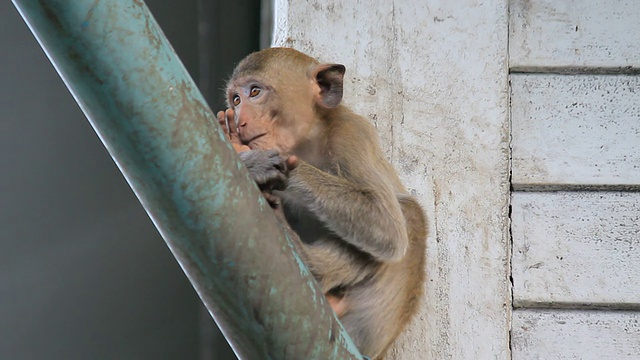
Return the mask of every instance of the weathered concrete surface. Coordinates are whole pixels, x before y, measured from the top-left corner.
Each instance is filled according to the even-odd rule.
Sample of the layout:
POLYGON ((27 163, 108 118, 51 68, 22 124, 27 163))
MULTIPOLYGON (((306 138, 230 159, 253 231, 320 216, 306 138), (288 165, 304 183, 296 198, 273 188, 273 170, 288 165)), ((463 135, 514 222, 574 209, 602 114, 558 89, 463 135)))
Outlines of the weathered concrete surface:
POLYGON ((358 112, 369 117, 378 129, 388 156, 396 166, 407 185, 425 207, 430 220, 426 296, 420 314, 392 351, 392 359, 509 359, 509 338, 510 296, 508 258, 508 168, 509 146, 507 75, 507 2, 466 0, 454 2, 441 0, 427 2, 407 1, 377 1, 355 4, 349 1, 316 1, 304 2, 277 0, 276 5, 275 45, 294 47, 327 62, 340 62, 346 65, 345 101, 358 112))

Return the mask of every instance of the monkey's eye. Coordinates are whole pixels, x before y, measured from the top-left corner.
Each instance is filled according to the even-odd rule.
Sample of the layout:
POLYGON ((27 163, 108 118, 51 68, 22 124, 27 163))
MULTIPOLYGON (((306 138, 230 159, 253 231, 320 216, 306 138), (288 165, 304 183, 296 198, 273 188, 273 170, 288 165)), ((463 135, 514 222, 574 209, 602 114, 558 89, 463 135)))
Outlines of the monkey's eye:
POLYGON ((254 97, 260 94, 261 90, 261 88, 256 86, 252 86, 250 90, 250 97, 254 97))
POLYGON ((237 94, 233 96, 233 104, 234 106, 238 106, 239 105, 241 101, 239 95, 237 95, 237 94))

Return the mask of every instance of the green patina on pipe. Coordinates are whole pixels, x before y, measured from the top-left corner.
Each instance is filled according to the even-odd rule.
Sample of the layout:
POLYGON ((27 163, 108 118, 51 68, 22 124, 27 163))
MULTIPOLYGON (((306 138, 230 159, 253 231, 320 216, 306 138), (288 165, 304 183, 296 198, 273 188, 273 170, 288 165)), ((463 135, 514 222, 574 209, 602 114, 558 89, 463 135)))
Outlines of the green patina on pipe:
POLYGON ((128 181, 205 304, 240 358, 245 359, 287 359, 296 360, 319 359, 357 359, 362 358, 327 304, 317 285, 275 219, 273 212, 250 179, 217 125, 217 121, 142 0, 12 0, 16 6, 128 181))

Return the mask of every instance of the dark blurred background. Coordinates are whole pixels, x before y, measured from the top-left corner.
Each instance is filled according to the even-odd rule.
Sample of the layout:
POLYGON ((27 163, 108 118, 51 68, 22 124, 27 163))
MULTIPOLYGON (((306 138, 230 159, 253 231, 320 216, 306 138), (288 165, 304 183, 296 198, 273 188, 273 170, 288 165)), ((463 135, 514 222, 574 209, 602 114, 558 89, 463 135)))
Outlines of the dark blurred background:
MULTIPOLYGON (((0 1, 0 359, 210 359, 229 360, 235 357, 201 304, 195 292, 115 165, 10 1, 0 1)), ((224 108, 224 80, 238 61, 248 53, 268 44, 270 24, 270 1, 262 0, 147 0, 146 2, 214 111, 224 108)))

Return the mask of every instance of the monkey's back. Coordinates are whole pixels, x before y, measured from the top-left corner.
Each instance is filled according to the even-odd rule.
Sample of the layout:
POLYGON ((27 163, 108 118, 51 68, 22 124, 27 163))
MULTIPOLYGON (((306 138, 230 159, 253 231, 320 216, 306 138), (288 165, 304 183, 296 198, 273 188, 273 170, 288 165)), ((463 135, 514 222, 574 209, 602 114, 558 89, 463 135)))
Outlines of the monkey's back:
MULTIPOLYGON (((384 156, 375 127, 366 119, 352 112, 348 108, 341 106, 334 110, 327 126, 331 131, 324 158, 326 162, 315 162, 321 170, 343 178, 365 188, 383 186, 393 191, 400 206, 407 231, 408 244, 404 258, 394 262, 382 262, 333 234, 312 211, 306 211, 307 204, 298 203, 295 210, 289 208, 287 219, 306 245, 313 248, 309 264, 320 282, 325 293, 333 293, 336 288, 344 297, 346 311, 341 321, 363 355, 378 359, 402 331, 417 312, 424 290, 427 223, 423 210, 402 184, 394 168, 384 156)), ((350 214, 360 213, 362 218, 353 221, 372 221, 366 217, 370 210, 365 208, 357 209, 351 208, 350 214)))
POLYGON ((402 331, 417 312, 424 292, 425 264, 427 225, 425 216, 419 204, 412 197, 402 195, 399 199, 409 227, 409 247, 405 258, 398 262, 384 264, 373 276, 360 284, 349 289, 345 294, 345 299, 350 310, 341 318, 342 323, 362 353, 374 359, 379 359, 402 331))

